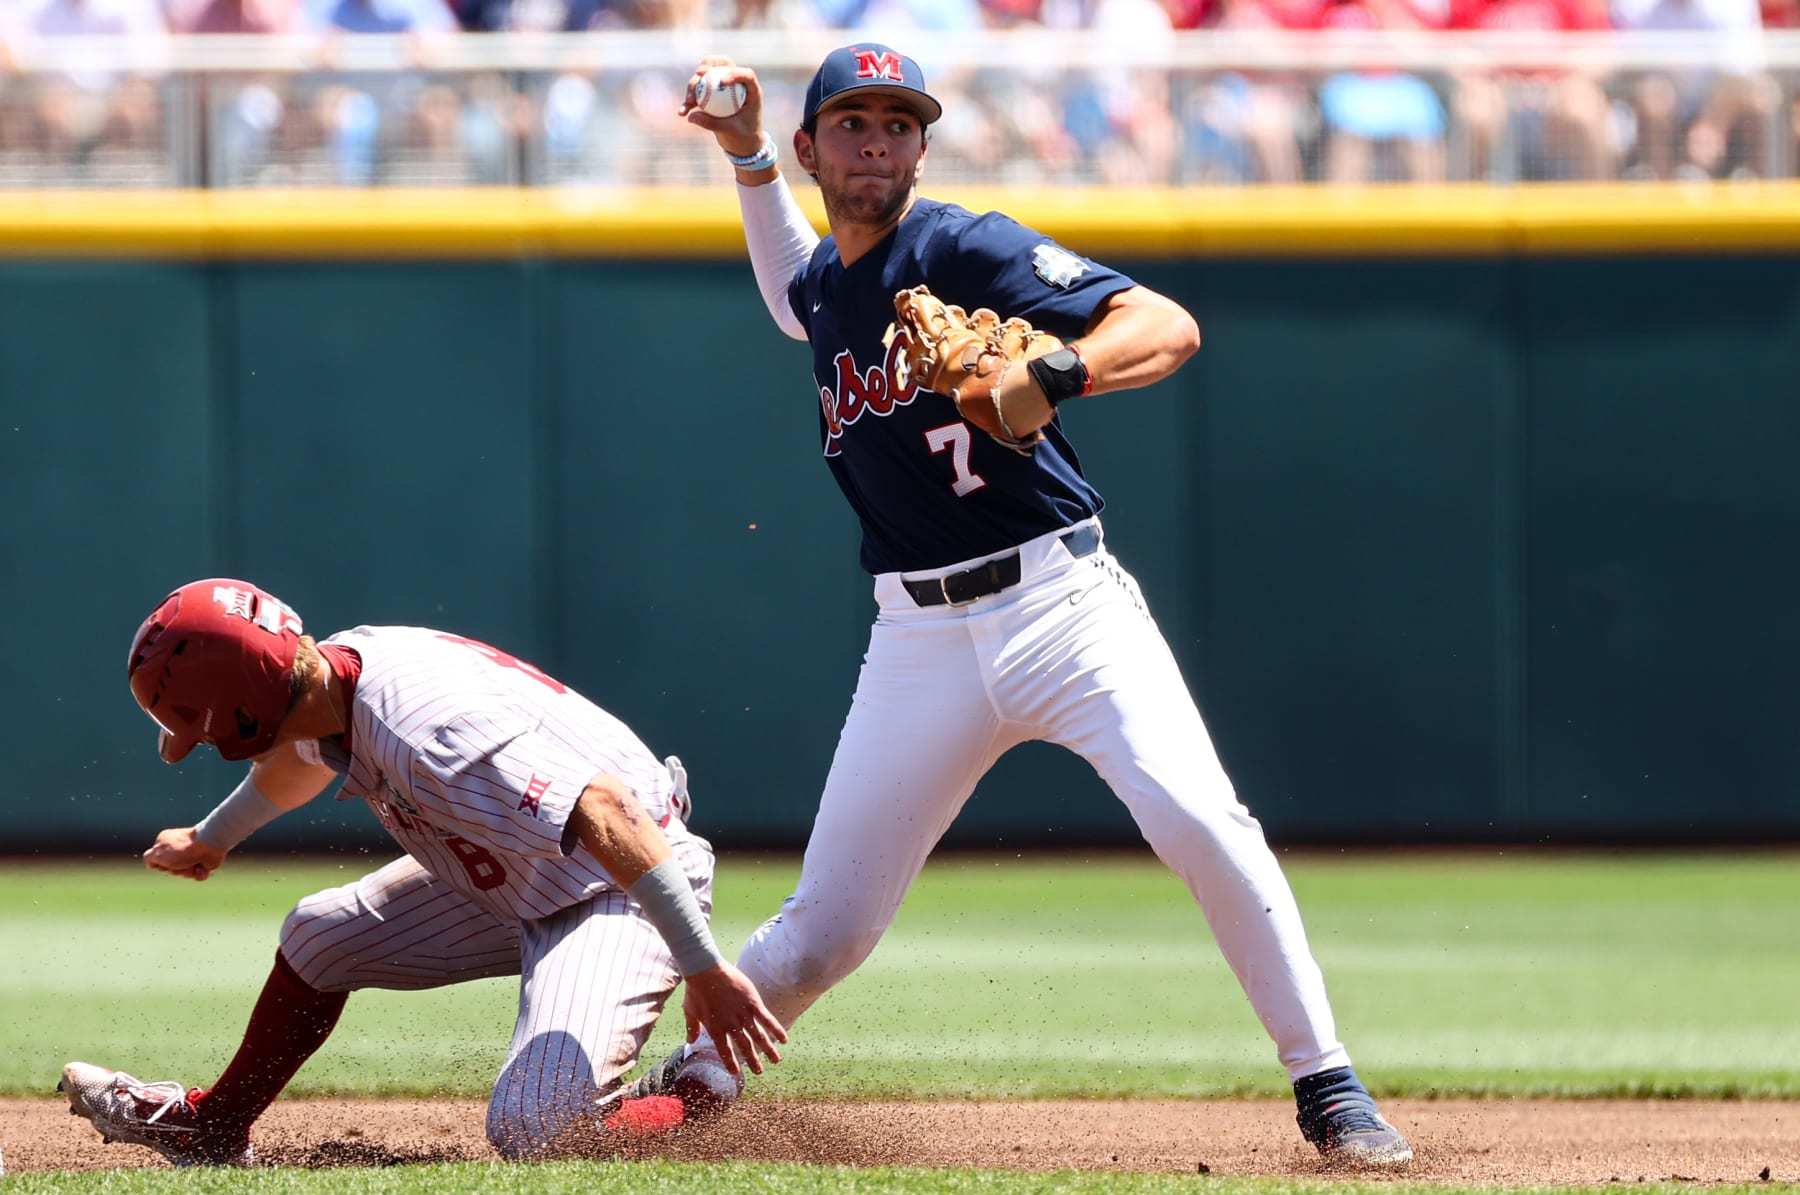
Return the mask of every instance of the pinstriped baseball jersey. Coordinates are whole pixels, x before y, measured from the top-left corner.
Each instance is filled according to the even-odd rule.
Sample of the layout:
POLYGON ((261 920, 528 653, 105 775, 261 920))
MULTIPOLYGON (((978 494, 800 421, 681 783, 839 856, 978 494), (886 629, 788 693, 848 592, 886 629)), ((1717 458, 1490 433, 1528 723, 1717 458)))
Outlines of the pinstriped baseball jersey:
POLYGON ((431 873, 504 920, 543 918, 617 885, 597 861, 565 839, 566 823, 577 799, 597 773, 619 776, 672 838, 687 836, 680 819, 686 812, 670 772, 626 725, 537 668, 475 640, 420 627, 356 627, 324 641, 354 650, 363 662, 352 699, 350 749, 343 797, 362 797, 396 841, 431 873))

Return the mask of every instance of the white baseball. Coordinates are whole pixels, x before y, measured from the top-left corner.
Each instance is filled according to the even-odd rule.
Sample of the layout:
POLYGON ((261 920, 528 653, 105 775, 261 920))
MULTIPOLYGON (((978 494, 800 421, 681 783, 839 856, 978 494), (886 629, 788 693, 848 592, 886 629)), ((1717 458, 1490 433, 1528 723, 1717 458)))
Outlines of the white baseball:
POLYGON ((727 82, 723 70, 715 68, 704 73, 697 84, 694 106, 711 116, 723 118, 733 115, 742 108, 747 98, 747 88, 743 82, 727 82))

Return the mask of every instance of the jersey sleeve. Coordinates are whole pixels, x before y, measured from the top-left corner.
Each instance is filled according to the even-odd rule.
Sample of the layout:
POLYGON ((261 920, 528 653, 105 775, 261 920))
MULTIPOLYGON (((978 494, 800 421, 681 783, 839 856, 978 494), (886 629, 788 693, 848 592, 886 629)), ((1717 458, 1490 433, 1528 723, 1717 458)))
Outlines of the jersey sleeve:
POLYGON ((991 212, 964 223, 952 236, 937 238, 937 262, 928 262, 926 276, 940 296, 971 310, 978 306, 991 308, 1004 318, 1018 317, 1067 341, 1084 333, 1091 316, 1109 296, 1137 285, 1127 275, 1069 251, 1046 236, 998 212, 991 212), (939 277, 949 283, 939 290, 939 277))
POLYGON ((444 724, 416 754, 413 778, 414 792, 439 824, 457 823, 466 837, 528 858, 559 858, 565 855, 564 840, 568 817, 591 779, 602 770, 520 720, 465 713, 444 724))

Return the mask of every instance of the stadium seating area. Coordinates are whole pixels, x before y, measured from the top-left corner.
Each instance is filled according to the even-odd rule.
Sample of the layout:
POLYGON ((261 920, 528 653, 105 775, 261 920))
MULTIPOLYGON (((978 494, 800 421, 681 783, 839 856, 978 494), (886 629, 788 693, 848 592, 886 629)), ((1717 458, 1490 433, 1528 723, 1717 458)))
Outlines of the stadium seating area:
POLYGON ((922 60, 947 104, 929 160, 933 180, 1070 185, 1483 180, 1497 181, 1790 177, 1800 156, 1800 32, 1797 0, 1480 0, 0 0, 0 186, 701 184, 729 177, 709 142, 673 119, 687 71, 702 52, 730 52, 762 69, 774 126, 792 118, 811 65, 825 48, 860 36, 897 43, 922 60))

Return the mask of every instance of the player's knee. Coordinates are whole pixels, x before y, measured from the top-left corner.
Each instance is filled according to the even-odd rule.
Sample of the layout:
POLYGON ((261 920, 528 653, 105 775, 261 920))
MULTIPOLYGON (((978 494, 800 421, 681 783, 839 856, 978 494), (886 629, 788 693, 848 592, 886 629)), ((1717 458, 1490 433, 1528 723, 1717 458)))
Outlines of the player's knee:
POLYGON ((595 1092, 558 1092, 536 1099, 527 1099, 523 1087, 515 1083, 495 1092, 489 1104, 485 1128, 488 1143, 507 1160, 545 1160, 575 1156, 589 1156, 604 1143, 604 1130, 594 1114, 595 1092))
POLYGON ((510 1160, 523 1160, 541 1155, 548 1142, 542 1127, 536 1118, 525 1114, 525 1110, 518 1100, 505 1098, 497 1094, 489 1105, 486 1122, 486 1135, 490 1144, 501 1156, 510 1160))
POLYGON ((279 951, 301 980, 320 991, 341 990, 344 986, 341 976, 334 975, 331 960, 337 954, 329 948, 331 926, 341 918, 334 913, 338 903, 330 899, 334 892, 322 892, 302 899, 284 919, 279 936, 279 951))
POLYGON ((563 1028, 538 1032, 511 1055, 492 1088, 486 1119, 486 1135, 495 1150, 508 1159, 542 1159, 590 1153, 601 1142, 600 1125, 594 1114, 597 1098, 617 1088, 621 1075, 641 1048, 640 1040, 624 1034, 593 1053, 579 1037, 563 1028))
POLYGON ((520 1059, 509 1065, 500 1077, 491 1094, 486 1119, 486 1135, 493 1148, 503 1157, 513 1160, 543 1157, 562 1121, 548 1115, 527 1065, 529 1059, 520 1059))

